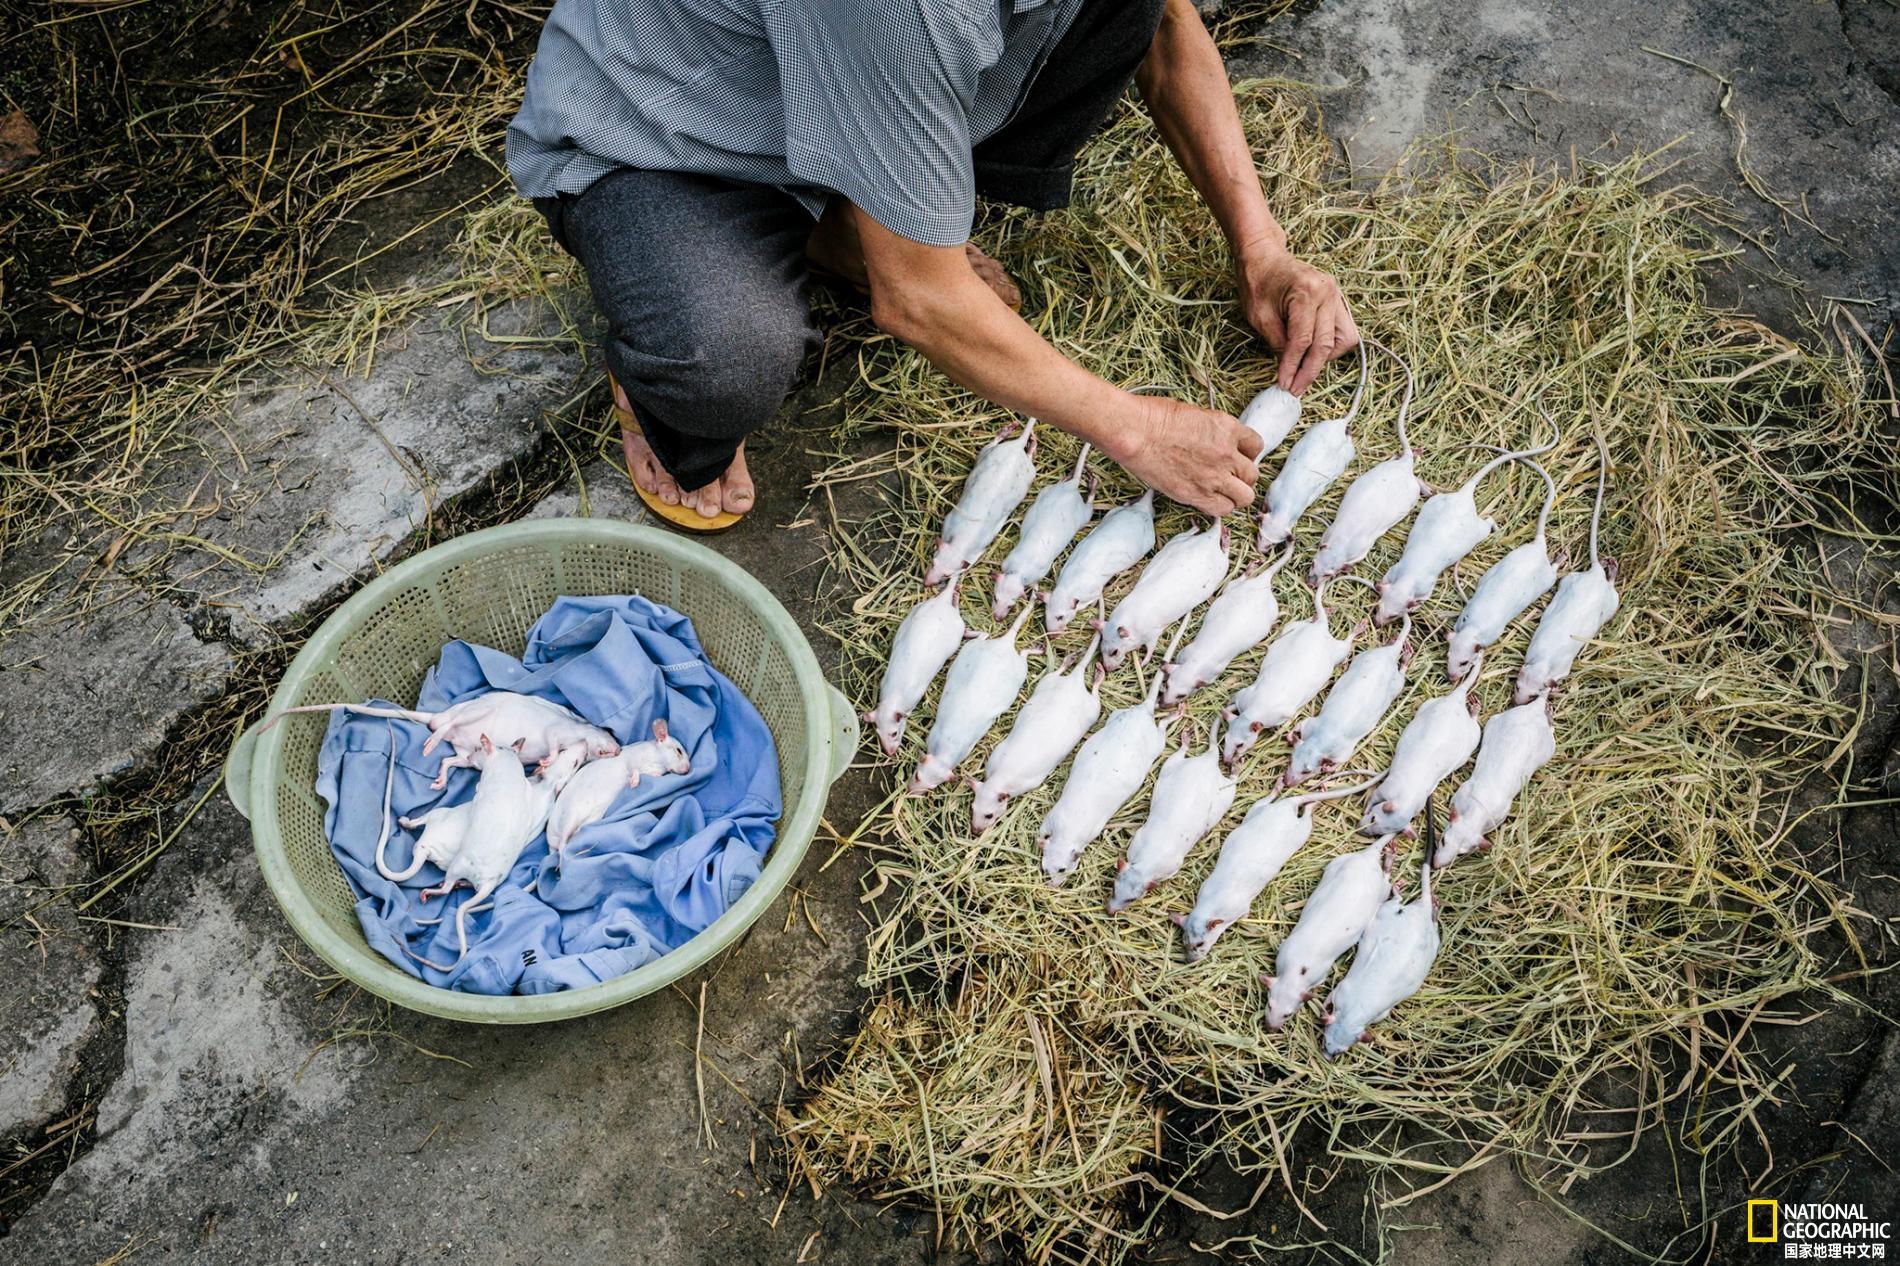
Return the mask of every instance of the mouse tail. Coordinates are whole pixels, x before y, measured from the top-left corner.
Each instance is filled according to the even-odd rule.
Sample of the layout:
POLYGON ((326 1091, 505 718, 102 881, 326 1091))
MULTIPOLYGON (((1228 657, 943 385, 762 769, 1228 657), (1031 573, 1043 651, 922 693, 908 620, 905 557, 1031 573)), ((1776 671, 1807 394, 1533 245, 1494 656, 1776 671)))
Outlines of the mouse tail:
POLYGON ((1344 424, 1349 427, 1360 411, 1364 401, 1369 383, 1369 370, 1370 352, 1363 339, 1359 351, 1359 376, 1357 385, 1346 412, 1340 420, 1344 424))
POLYGON ((1599 477, 1591 520, 1590 537, 1590 551, 1591 569, 1595 570, 1599 565, 1599 538, 1600 520, 1609 471, 1609 453, 1600 427, 1593 425, 1593 434, 1599 454, 1599 477))
POLYGON ((420 854, 414 859, 414 863, 406 873, 399 874, 388 869, 385 858, 386 846, 391 833, 391 814, 394 777, 397 765, 396 738, 393 725, 389 725, 389 762, 383 799, 381 828, 374 855, 374 863, 378 873, 391 882, 399 882, 414 875, 421 865, 420 854))
POLYGON ((1405 385, 1398 411, 1395 425, 1398 437, 1400 455, 1410 450, 1406 425, 1414 394, 1415 383, 1413 372, 1407 362, 1394 351, 1371 337, 1361 334, 1362 343, 1379 351, 1397 363, 1404 375, 1405 385))
POLYGON ((1545 498, 1537 518, 1535 537, 1540 539, 1545 536, 1548 522, 1558 491, 1555 481, 1545 466, 1533 458, 1525 458, 1525 464, 1533 470, 1543 479, 1547 490, 1545 498))
POLYGON ((1519 450, 1502 451, 1478 470, 1466 483, 1465 488, 1474 489, 1483 478, 1497 468, 1509 462, 1531 458, 1549 452, 1562 440, 1562 430, 1544 407, 1540 399, 1534 403, 1538 412, 1551 426, 1553 433, 1548 443, 1519 450))
POLYGON ((1070 481, 1079 485, 1086 467, 1087 460, 1092 450, 1092 445, 1088 442, 1084 442, 1079 453, 1070 481))
POLYGON ((434 714, 414 710, 393 708, 381 708, 363 704, 336 703, 328 704, 301 705, 282 709, 259 726, 258 733, 266 731, 288 714, 345 711, 352 714, 414 721, 427 725, 434 719, 434 714))
POLYGON ((1331 788, 1297 797, 1296 803, 1303 807, 1350 796, 1371 789, 1385 777, 1384 772, 1362 769, 1334 771, 1343 775, 1367 775, 1364 781, 1338 788, 1331 788))

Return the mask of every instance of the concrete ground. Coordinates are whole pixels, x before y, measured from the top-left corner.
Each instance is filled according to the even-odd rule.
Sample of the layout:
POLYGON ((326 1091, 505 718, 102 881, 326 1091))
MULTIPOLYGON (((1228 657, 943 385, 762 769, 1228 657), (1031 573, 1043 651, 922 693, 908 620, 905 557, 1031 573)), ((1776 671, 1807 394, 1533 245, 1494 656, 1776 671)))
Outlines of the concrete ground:
MULTIPOLYGON (((559 425, 595 377, 580 351, 471 343, 450 311, 395 334, 369 382, 340 383, 303 367, 258 383, 166 477, 228 484, 222 511, 197 529, 211 544, 273 561, 258 573, 212 550, 177 557, 170 593, 97 618, 53 597, 42 629, 0 644, 0 997, 0 1168, 16 1163, 0 1193, 0 1263, 143 1261, 284 1262, 901 1262, 934 1256, 930 1215, 791 1188, 771 1154, 774 1106, 797 1093, 796 1069, 837 1047, 856 1025, 862 935, 857 860, 815 845, 792 890, 732 953, 668 991, 608 1014, 547 1029, 480 1031, 381 1010, 324 977, 263 892, 243 821, 208 782, 158 807, 149 839, 171 844, 91 907, 78 906, 108 876, 70 816, 75 798, 152 782, 172 742, 253 683, 246 676, 372 570, 455 528, 536 513, 637 514, 613 471, 597 463, 572 476, 559 425), (98 740, 73 750, 73 716, 98 740)), ((1774 281, 1761 261, 1710 277, 1711 289, 1791 332, 1820 295, 1842 297, 1876 333, 1900 312, 1900 11, 1885 0, 1755 6, 1699 0, 1578 6, 1483 0, 1455 7, 1340 0, 1279 23, 1234 72, 1284 74, 1327 84, 1326 119, 1360 173, 1378 172, 1412 139, 1456 124, 1479 149, 1554 162, 1679 141, 1675 174, 1729 200, 1744 232, 1772 235, 1800 293, 1774 281), (1728 75, 1748 134, 1742 162, 1812 226, 1741 186, 1719 82, 1644 45, 1728 75)), ((1750 1193, 1746 1175, 1714 1173, 1702 1204, 1677 1120, 1624 1166, 1568 1192, 1591 1229, 1496 1164, 1404 1209, 1404 1260, 1606 1262, 1656 1254, 1748 1262, 1730 1206, 1750 1193)), ((1783 1105, 1760 1110, 1782 1195, 1858 1194, 1893 1216, 1890 1157, 1900 1143, 1900 1044, 1873 1020, 1835 1010, 1781 1040, 1793 1071, 1783 1105)), ((743 527, 713 542, 766 581, 807 628, 827 664, 822 532, 832 507, 808 504, 805 412, 831 398, 834 383, 810 383, 753 452, 764 501, 743 527)), ((1233 1234, 1302 1239, 1312 1232, 1275 1187, 1233 1222, 1165 1212, 1152 1260, 1181 1261, 1233 1234)), ((1844 854, 1867 910, 1892 919, 1900 851, 1892 813, 1870 809, 1843 823, 1844 854)), ((1898 776, 1891 680, 1878 680, 1860 767, 1898 776)), ((1350 1173, 1312 1206, 1334 1234, 1376 1252, 1350 1173)), ((872 778, 856 770, 839 784, 827 816, 843 826, 873 801, 872 778)), ((1192 1189, 1215 1208, 1245 1205, 1254 1182, 1212 1173, 1192 1189)), ((547 329, 548 313, 525 303, 490 320, 500 334, 547 329)), ((0 582, 31 570, 31 557, 0 562, 0 582)))

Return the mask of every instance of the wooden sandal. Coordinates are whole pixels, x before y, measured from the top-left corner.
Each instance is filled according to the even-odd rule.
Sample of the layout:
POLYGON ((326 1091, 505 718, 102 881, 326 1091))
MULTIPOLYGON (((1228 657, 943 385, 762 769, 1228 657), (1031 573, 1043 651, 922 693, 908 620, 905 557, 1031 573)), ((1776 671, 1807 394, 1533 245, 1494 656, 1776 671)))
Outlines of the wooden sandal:
MULTIPOLYGON (((668 504, 657 495, 640 487, 628 468, 630 483, 638 497, 657 518, 683 531, 704 535, 717 534, 728 530, 745 518, 745 513, 724 510, 710 518, 704 516, 687 504, 668 504)), ((615 420, 623 431, 631 429, 638 433, 638 423, 630 410, 622 408, 613 397, 618 394, 616 385, 609 373, 611 407, 615 420)))

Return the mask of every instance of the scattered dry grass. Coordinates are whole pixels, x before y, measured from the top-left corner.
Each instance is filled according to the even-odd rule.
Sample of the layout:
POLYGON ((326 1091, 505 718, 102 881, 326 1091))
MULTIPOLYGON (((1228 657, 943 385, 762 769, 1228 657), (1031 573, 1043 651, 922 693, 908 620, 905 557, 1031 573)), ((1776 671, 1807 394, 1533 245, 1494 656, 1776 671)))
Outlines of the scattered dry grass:
MULTIPOLYGON (((974 1245, 1009 1236, 1038 1260, 1114 1257, 1141 1236, 1121 1215, 1158 1152, 1157 1112, 1195 1132, 1182 1146, 1282 1180, 1298 1204, 1347 1164, 1372 1168, 1375 1220, 1458 1171, 1505 1157, 1548 1192, 1617 1162, 1684 1095, 1700 1105, 1684 1145, 1696 1165, 1760 1130, 1754 1114, 1781 1077, 1761 1059, 1752 1026, 1793 1019, 1795 995, 1829 996, 1873 929, 1843 888, 1790 845, 1790 792, 1818 768, 1846 787, 1859 714, 1835 689, 1855 650, 1890 642, 1896 626, 1828 573, 1837 555, 1887 547, 1876 526, 1896 501, 1886 414, 1859 359, 1808 352, 1752 322, 1706 309, 1696 275, 1723 253, 1693 224, 1684 195, 1648 186, 1644 159, 1561 173, 1494 166, 1448 147, 1423 151, 1375 190, 1337 186, 1307 98, 1288 84, 1254 84, 1241 91, 1246 123, 1293 241, 1341 280, 1363 327, 1405 355, 1420 377, 1411 432, 1425 479, 1450 486, 1482 460, 1476 442, 1521 445, 1541 429, 1529 401, 1540 393, 1567 430, 1547 462, 1561 489, 1550 534, 1583 555, 1600 431, 1614 460, 1603 547, 1622 561, 1624 605, 1557 698, 1559 748, 1489 852, 1443 875, 1445 949, 1426 988, 1384 1027, 1384 1041, 1328 1063, 1311 1008, 1277 1037, 1263 1030, 1256 981, 1325 862, 1348 845, 1348 814, 1326 807, 1314 838, 1203 965, 1183 966, 1167 911, 1186 909, 1217 848, 1203 843, 1182 874, 1118 920, 1101 912, 1115 858, 1146 805, 1139 795, 1062 891, 1040 883, 1033 834, 1064 773, 973 841, 967 791, 886 802, 853 835, 875 860, 867 982, 886 991, 864 1031, 788 1121, 795 1158, 814 1178, 932 1202, 949 1238, 974 1245)), ((1230 409, 1269 381, 1272 368, 1232 307, 1224 248, 1185 180, 1132 109, 1088 151, 1074 210, 995 224, 993 246, 1024 283, 1039 330, 1086 366, 1121 384, 1158 381, 1195 397, 1205 376, 1230 409)), ((821 482, 881 476, 886 509, 838 536, 833 568, 855 601, 828 631, 847 649, 849 691, 868 702, 896 623, 918 598, 929 542, 999 414, 894 343, 864 346, 844 437, 889 428, 897 438, 889 457, 843 463, 821 482)), ((1420 700, 1443 689, 1444 631, 1481 571, 1529 532, 1543 486, 1517 468, 1488 480, 1480 499, 1501 527, 1420 614, 1420 653, 1394 714, 1356 761, 1377 765, 1420 700)), ((1354 471, 1391 455, 1398 375, 1379 363, 1354 471)), ((1523 620, 1491 654, 1478 689, 1487 714, 1504 705, 1530 629, 1523 620)), ((1248 760, 1230 826, 1283 769, 1284 751, 1263 743, 1248 760)), ((1258 650, 1190 702, 1197 730, 1253 672, 1258 650)), ((1356 375, 1336 370, 1307 398, 1310 417, 1340 412, 1356 375)), ((930 721, 928 703, 912 724, 894 782, 915 762, 930 721)), ((1134 701, 1144 683, 1127 668, 1104 691, 1108 708, 1134 701)), ((1337 501, 1338 485, 1297 533, 1304 558, 1337 501)), ((1297 565, 1279 578, 1283 611, 1308 610, 1297 565)), ((1074 446, 1052 432, 1039 461, 1044 473, 1066 468, 1074 446)), ((1395 532, 1359 570, 1376 577, 1403 543, 1395 532)), ((966 593, 966 618, 988 629, 984 583, 966 593)), ((1253 524, 1236 521, 1236 567, 1248 561, 1253 524)), ((1337 601, 1354 618, 1371 595, 1346 586, 1337 601)), ((1135 491, 1104 464, 1107 500, 1135 491)), ((1189 523, 1179 508, 1162 516, 1163 535, 1189 523)))

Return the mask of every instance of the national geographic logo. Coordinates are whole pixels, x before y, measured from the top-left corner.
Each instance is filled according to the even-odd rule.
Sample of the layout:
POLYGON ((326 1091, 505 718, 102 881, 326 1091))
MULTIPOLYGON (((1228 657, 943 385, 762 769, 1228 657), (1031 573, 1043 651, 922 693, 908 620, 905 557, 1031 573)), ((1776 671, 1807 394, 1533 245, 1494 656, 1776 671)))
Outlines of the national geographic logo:
POLYGON ((1862 1203, 1811 1203, 1783 1205, 1776 1199, 1748 1200, 1746 1207, 1746 1240, 1752 1244, 1781 1244, 1783 1260, 1886 1261, 1887 1247, 1892 1235, 1892 1223, 1870 1216, 1862 1203))

